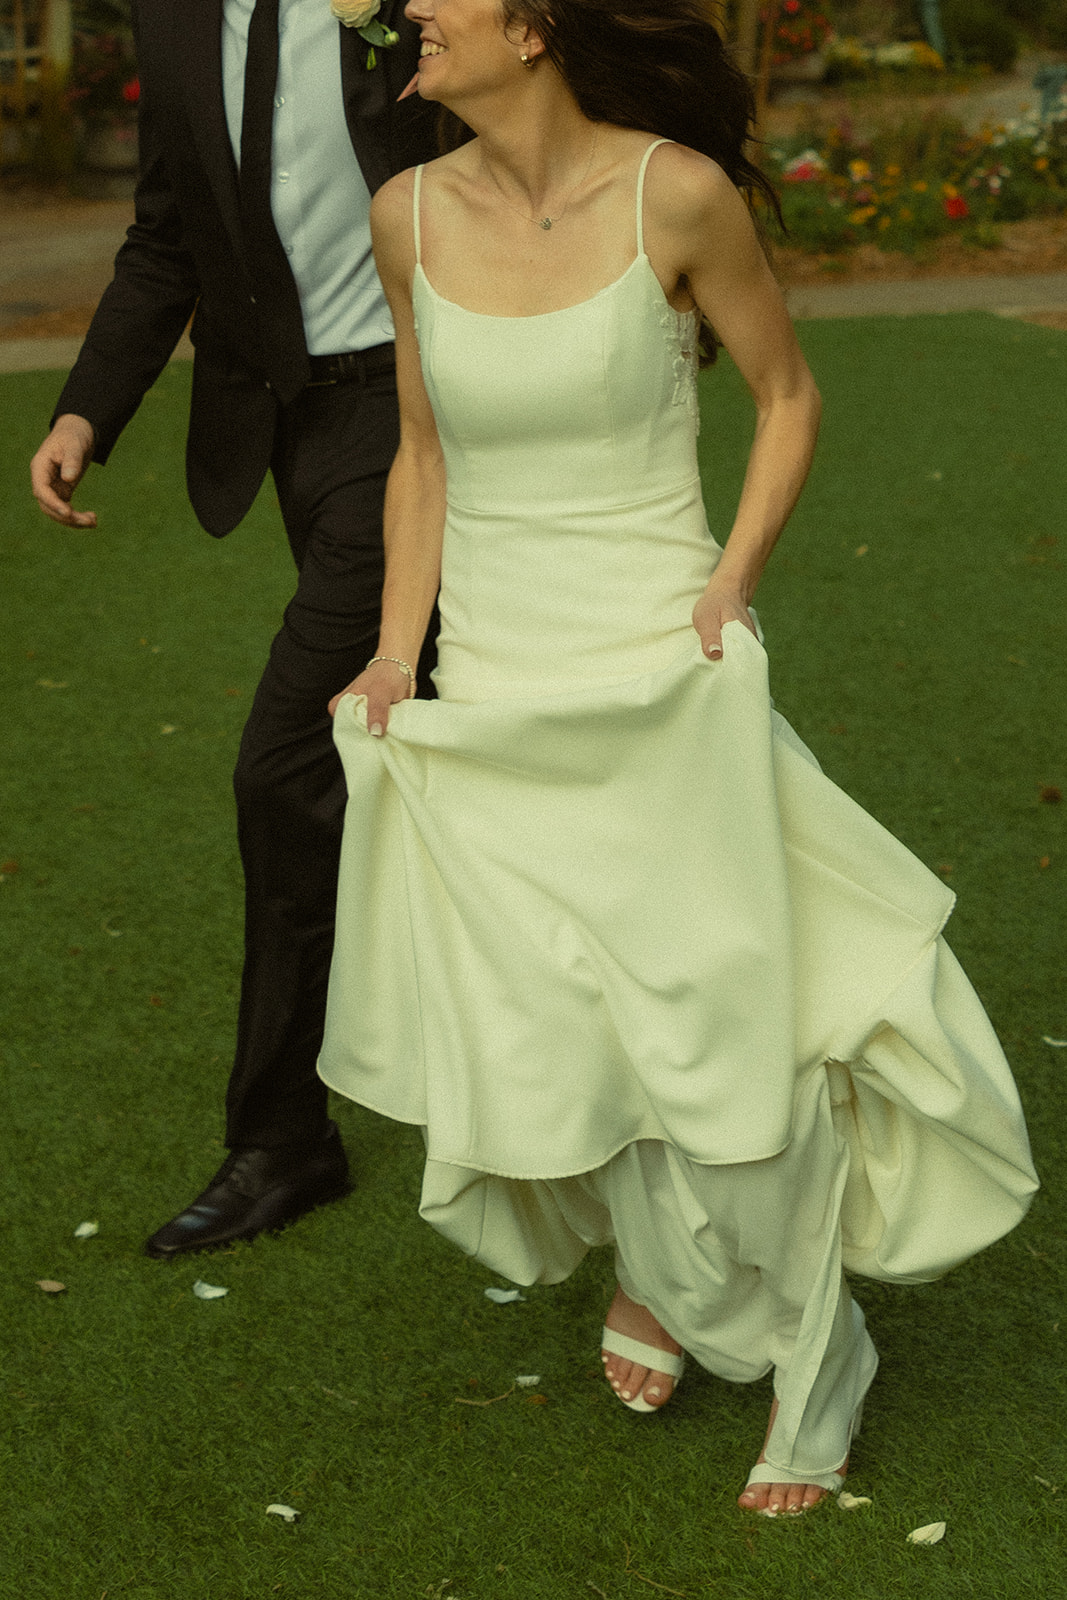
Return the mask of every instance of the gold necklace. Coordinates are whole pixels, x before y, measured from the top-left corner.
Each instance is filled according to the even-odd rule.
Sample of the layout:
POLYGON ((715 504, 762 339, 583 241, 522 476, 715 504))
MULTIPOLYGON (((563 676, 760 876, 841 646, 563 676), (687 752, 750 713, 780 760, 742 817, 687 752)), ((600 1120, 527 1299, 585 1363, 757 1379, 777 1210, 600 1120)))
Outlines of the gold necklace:
POLYGON ((579 179, 568 193, 561 211, 554 217, 546 215, 539 218, 530 214, 514 204, 507 196, 491 168, 487 165, 483 154, 482 163, 492 182, 506 205, 518 214, 525 216, 528 221, 535 223, 544 231, 549 231, 564 215, 573 196, 585 181, 589 174, 597 148, 599 136, 599 124, 595 129, 589 158, 579 179))

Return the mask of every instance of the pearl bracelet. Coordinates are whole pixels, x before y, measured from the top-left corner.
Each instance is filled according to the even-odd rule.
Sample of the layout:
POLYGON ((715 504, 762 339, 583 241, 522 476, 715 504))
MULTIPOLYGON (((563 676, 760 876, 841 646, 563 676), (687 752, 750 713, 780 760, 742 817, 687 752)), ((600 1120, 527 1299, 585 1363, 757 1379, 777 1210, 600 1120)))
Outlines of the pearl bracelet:
POLYGON ((387 662, 399 666, 406 675, 409 681, 409 691, 408 698, 413 698, 416 692, 417 682, 415 672, 409 664, 400 658, 380 656, 375 656, 368 661, 367 668, 377 662, 387 662))

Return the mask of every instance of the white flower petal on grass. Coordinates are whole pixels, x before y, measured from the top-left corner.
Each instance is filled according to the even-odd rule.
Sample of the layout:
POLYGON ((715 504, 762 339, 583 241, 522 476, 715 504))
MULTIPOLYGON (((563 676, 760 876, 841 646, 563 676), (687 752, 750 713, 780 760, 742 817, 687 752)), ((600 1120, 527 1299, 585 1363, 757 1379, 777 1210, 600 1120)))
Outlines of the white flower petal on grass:
POLYGON ((1035 1480, 1044 1487, 1054 1493, 1058 1493, 1058 1485, 1043 1477, 1035 1475, 1035 1480))
POLYGON ((505 1290, 495 1287, 489 1287, 484 1290, 484 1295, 494 1303, 500 1305, 521 1301, 525 1299, 519 1290, 505 1290))
POLYGON ((35 1280, 37 1286, 45 1293, 54 1295, 66 1292, 66 1285, 61 1282, 54 1280, 35 1280))
POLYGON ((873 1503, 870 1497, 852 1495, 848 1490, 841 1490, 837 1496, 837 1504, 843 1511, 852 1511, 861 1507, 870 1505, 873 1503))
POLYGON ((1067 1039, 1058 1039, 1047 1036, 1042 1036, 1043 1042, 1054 1048, 1067 1048, 1067 1039))
POLYGON ((229 1288, 212 1285, 198 1279, 193 1285, 192 1293, 200 1299, 209 1300, 220 1298, 228 1294, 229 1288))
POLYGON ((516 1387, 525 1388, 536 1387, 541 1381, 541 1375, 518 1375, 515 1380, 516 1387))
POLYGON ((913 1530, 907 1537, 908 1541, 915 1544, 929 1545, 939 1543, 943 1538, 946 1531, 946 1524, 943 1520, 913 1530))
POLYGON ((74 1237, 78 1239, 87 1239, 96 1236, 99 1231, 99 1224, 95 1221, 87 1221, 78 1225, 74 1232, 74 1237))
POLYGON ((289 1524, 296 1521, 300 1514, 297 1510, 287 1505, 279 1503, 271 1503, 266 1509, 266 1514, 280 1517, 289 1524))

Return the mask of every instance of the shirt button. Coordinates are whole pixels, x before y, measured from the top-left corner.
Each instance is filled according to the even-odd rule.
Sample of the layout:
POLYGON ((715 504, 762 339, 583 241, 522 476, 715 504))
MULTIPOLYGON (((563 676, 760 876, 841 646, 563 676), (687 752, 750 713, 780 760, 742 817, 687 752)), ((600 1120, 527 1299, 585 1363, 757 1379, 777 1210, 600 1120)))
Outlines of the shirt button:
POLYGON ((285 253, 290 257, 293 253, 293 245, 285 245, 285 253))
POLYGON ((286 169, 278 172, 278 178, 280 182, 289 182, 290 174, 286 169))
POLYGON ((285 104, 285 100, 283 96, 279 96, 275 98, 274 104, 276 108, 281 108, 285 104))

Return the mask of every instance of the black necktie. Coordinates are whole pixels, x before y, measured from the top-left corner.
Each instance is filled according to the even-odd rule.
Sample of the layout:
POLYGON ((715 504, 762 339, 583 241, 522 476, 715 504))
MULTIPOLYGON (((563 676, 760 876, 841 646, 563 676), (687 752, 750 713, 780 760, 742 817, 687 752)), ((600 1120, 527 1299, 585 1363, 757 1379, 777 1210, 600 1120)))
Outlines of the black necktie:
POLYGON ((277 79, 279 42, 278 31, 279 0, 256 0, 248 35, 240 151, 239 196, 242 226, 260 336, 262 361, 268 379, 283 405, 292 400, 308 380, 309 371, 298 290, 275 226, 271 208, 271 163, 274 99, 277 79))

